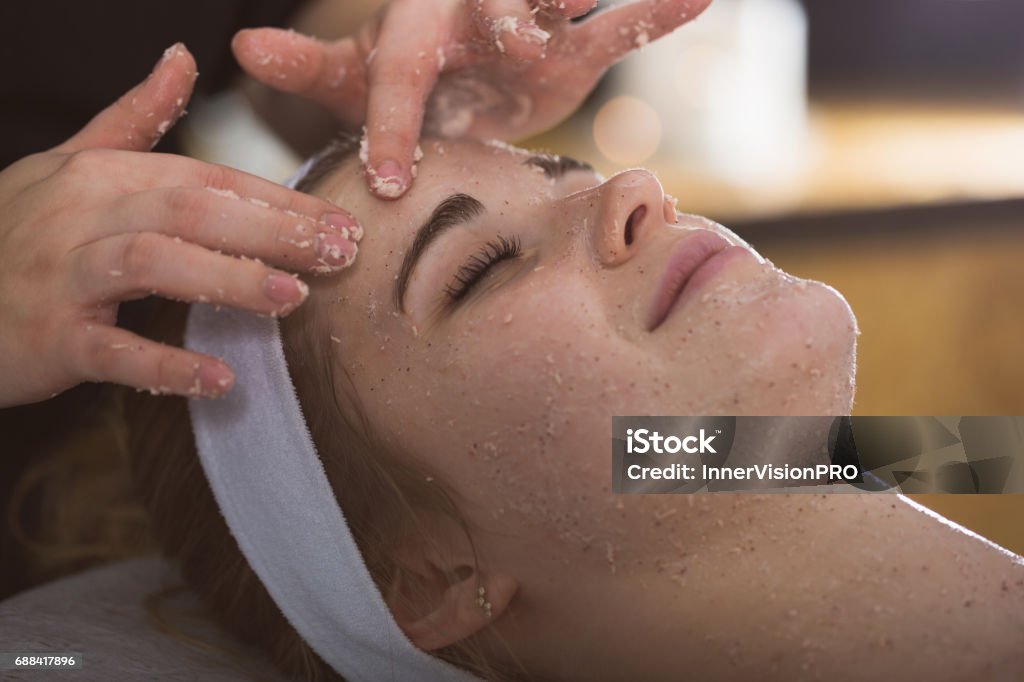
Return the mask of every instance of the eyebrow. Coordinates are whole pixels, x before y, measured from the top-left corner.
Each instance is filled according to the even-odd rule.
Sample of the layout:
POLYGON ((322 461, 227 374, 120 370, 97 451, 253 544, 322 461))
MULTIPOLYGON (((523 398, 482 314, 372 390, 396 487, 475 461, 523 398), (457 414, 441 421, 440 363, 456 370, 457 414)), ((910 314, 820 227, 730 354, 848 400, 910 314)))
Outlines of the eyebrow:
POLYGON ((452 228, 470 221, 487 211, 480 201, 469 195, 459 193, 446 198, 436 207, 430 216, 417 231, 410 247, 403 260, 393 293, 395 306, 399 311, 404 312, 404 297, 413 271, 426 249, 443 234, 452 228))
POLYGON ((568 172, 575 170, 580 170, 593 172, 594 168, 588 163, 566 156, 543 154, 536 154, 529 157, 524 161, 524 165, 533 166, 542 170, 549 179, 556 180, 560 178, 568 172))

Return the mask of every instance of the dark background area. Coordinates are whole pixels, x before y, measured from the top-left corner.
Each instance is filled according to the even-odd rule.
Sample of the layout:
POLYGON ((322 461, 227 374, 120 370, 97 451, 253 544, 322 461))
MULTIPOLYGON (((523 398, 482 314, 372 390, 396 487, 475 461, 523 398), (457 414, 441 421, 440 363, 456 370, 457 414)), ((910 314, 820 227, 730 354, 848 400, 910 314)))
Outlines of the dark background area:
POLYGON ((926 96, 931 90, 972 92, 1007 91, 1024 96, 1024 2, 1017 0, 801 0, 809 17, 809 80, 812 94, 854 90, 891 91, 926 96))

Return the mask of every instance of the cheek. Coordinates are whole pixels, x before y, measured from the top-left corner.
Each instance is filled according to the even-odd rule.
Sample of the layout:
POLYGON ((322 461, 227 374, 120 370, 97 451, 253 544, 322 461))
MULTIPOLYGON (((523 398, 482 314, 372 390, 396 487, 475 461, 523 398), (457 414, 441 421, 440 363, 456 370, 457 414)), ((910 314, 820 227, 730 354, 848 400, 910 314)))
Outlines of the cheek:
POLYGON ((482 315, 462 327, 461 333, 452 336, 442 364, 449 368, 458 385, 475 393, 468 405, 463 404, 478 424, 516 437, 504 439, 510 446, 520 442, 524 432, 533 432, 534 445, 544 445, 560 438, 571 425, 567 415, 593 406, 610 381, 604 371, 616 361, 609 355, 614 343, 591 291, 577 281, 546 282, 539 277, 495 299, 493 305, 481 306, 482 315))
POLYGON ((784 415, 848 414, 852 403, 856 324, 848 305, 838 293, 821 283, 795 279, 781 273, 709 301, 702 314, 705 324, 691 325, 687 332, 690 341, 680 344, 698 352, 677 352, 676 357, 693 365, 695 356, 705 356, 697 366, 705 376, 700 383, 706 387, 701 413, 784 415))
POLYGON ((480 303, 435 336, 389 342, 395 352, 408 347, 408 356, 389 371, 376 359, 367 363, 382 368, 380 377, 369 377, 367 385, 375 388, 366 404, 394 444, 423 458, 454 486, 487 506, 499 489, 506 509, 519 503, 536 507, 540 498, 554 499, 555 488, 568 484, 568 476, 587 477, 601 487, 609 476, 607 454, 610 432, 610 415, 623 388, 628 388, 630 354, 626 344, 609 332, 605 314, 585 283, 536 279, 480 303), (577 452, 599 453, 582 464, 570 461, 577 452))

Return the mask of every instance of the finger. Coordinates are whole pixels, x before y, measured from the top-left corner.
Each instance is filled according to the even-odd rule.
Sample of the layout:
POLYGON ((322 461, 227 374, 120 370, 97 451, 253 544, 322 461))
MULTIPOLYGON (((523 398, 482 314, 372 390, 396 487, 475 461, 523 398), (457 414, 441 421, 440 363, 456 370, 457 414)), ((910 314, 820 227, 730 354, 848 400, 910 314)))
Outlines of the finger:
POLYGON ((209 302, 268 315, 286 315, 303 302, 308 294, 308 287, 294 276, 268 267, 259 261, 236 258, 216 253, 203 247, 159 234, 140 233, 111 236, 73 250, 72 279, 76 286, 73 296, 84 304, 107 304, 157 295, 174 300, 193 302, 209 302))
POLYGON ((365 64, 354 40, 348 39, 327 43, 290 31, 270 28, 241 30, 232 40, 232 49, 241 67, 255 79, 274 89, 304 97, 323 106, 345 123, 355 125, 364 122, 367 95, 365 64))
POLYGON ((573 18, 581 16, 592 10, 597 4, 597 0, 533 0, 533 3, 538 10, 548 15, 569 18, 573 18))
POLYGON ((151 232, 179 238, 190 243, 236 255, 258 258, 287 269, 326 273, 335 272, 352 264, 356 254, 357 223, 345 214, 338 214, 334 225, 271 209, 261 202, 244 201, 201 189, 177 187, 149 190, 126 195, 116 201, 98 237, 122 233, 151 232), (342 219, 350 220, 347 226, 340 223, 342 219))
POLYGON ((711 0, 639 0, 597 14, 572 28, 569 33, 568 43, 588 55, 593 55, 610 64, 632 51, 662 37, 695 18, 710 4, 711 0))
POLYGON ((106 177, 117 177, 124 191, 140 191, 165 187, 190 187, 207 188, 227 198, 242 199, 292 214, 306 216, 315 220, 345 226, 356 223, 353 231, 357 240, 362 235, 362 229, 351 216, 328 201, 226 166, 206 163, 178 155, 162 154, 137 154, 114 150, 86 150, 70 157, 67 164, 79 164, 78 173, 87 175, 93 173, 106 177))
POLYGON ((439 3, 424 3, 417 0, 394 0, 383 22, 375 54, 368 66, 369 89, 365 146, 360 156, 366 166, 367 181, 371 191, 381 199, 397 199, 407 191, 415 174, 415 166, 426 99, 435 84, 442 65, 439 55, 451 18, 439 3))
POLYGON ((234 382, 234 376, 230 368, 222 361, 206 355, 157 343, 116 327, 87 325, 82 332, 72 336, 69 356, 72 371, 83 380, 114 383, 162 394, 174 394, 192 397, 220 397, 230 390, 234 382))
POLYGON ((182 43, 178 43, 167 49, 147 79, 124 94, 116 102, 99 113, 78 133, 54 150, 68 153, 90 148, 114 148, 126 150, 145 151, 151 149, 180 117, 191 95, 197 73, 194 59, 182 43))
POLYGON ((492 40, 494 45, 498 51, 516 60, 531 61, 542 57, 551 35, 537 25, 529 3, 525 0, 481 0, 477 7, 476 18, 481 27, 492 40))

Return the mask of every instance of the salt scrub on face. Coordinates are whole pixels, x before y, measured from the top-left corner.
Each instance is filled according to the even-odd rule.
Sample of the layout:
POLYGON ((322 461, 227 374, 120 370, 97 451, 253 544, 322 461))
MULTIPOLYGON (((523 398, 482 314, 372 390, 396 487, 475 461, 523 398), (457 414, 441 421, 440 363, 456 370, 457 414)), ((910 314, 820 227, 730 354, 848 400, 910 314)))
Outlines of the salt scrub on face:
POLYGON ((413 161, 411 169, 411 176, 416 179, 418 172, 418 163, 422 160, 424 156, 424 152, 418 143, 414 150, 413 161))

